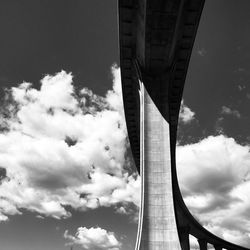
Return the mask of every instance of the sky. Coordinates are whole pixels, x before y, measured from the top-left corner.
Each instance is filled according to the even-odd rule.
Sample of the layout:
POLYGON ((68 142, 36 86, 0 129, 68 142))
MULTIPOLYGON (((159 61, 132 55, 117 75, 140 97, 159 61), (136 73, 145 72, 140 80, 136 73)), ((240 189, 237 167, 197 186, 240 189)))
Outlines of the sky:
MULTIPOLYGON (((121 97, 121 84, 119 64, 117 15, 117 4, 115 0, 104 1, 92 0, 26 0, 21 2, 16 0, 1 0, 0 5, 0 30, 2 35, 0 41, 0 106, 0 246, 5 250, 66 250, 72 248, 76 250, 86 249, 97 250, 133 250, 136 238, 140 187, 140 180, 131 158, 121 97)), ((250 103, 250 49, 249 16, 250 2, 246 0, 209 0, 205 4, 188 71, 179 120, 177 151, 177 168, 180 187, 186 204, 196 219, 210 231, 227 240, 245 246, 250 246, 250 203, 249 194, 250 144, 248 107, 250 103)), ((190 236, 193 250, 197 248, 197 242, 190 236)))

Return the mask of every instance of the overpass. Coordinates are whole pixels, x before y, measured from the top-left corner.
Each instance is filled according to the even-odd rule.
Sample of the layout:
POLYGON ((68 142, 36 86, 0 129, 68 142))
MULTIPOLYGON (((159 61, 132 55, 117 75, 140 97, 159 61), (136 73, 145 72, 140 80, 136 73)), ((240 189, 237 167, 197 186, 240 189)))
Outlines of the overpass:
POLYGON ((197 240, 201 250, 207 249, 207 243, 212 244, 216 250, 224 249, 233 250, 246 250, 246 248, 228 242, 214 235, 201 226, 191 214, 184 203, 178 184, 176 169, 175 153, 178 118, 184 85, 190 58, 200 18, 205 0, 118 0, 119 18, 120 61, 122 82, 123 97, 127 128, 131 147, 136 166, 142 177, 142 188, 141 207, 136 246, 136 250, 174 250, 179 249, 190 250, 189 235, 193 235, 197 240))

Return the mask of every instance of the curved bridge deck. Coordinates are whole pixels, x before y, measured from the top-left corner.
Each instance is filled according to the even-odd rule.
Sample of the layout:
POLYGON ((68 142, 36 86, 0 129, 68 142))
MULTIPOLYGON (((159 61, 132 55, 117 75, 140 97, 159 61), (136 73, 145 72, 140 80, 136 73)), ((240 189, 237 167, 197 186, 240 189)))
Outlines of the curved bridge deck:
POLYGON ((186 75, 193 46, 201 14, 205 0, 119 0, 119 29, 120 57, 123 97, 127 127, 132 151, 136 167, 140 172, 140 115, 139 80, 142 81, 158 109, 162 115, 168 122, 170 127, 171 161, 173 189, 174 206, 178 232, 182 250, 190 249, 189 244, 189 233, 197 238, 201 249, 207 249, 207 243, 213 244, 216 250, 222 249, 235 250, 246 250, 246 248, 238 246, 221 239, 204 229, 192 216, 185 205, 180 192, 177 179, 175 161, 175 156, 176 136, 178 121, 178 117, 186 75))

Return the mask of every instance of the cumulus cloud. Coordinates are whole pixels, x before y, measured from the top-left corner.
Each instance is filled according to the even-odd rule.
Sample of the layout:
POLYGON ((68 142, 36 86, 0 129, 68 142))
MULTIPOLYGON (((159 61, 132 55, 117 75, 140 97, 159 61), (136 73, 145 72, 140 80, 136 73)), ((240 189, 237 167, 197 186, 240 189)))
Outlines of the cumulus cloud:
MULTIPOLYGON (((21 214, 24 209, 35 212, 38 218, 44 218, 48 216, 59 219, 71 216, 67 207, 83 211, 101 206, 114 206, 117 212, 123 214, 135 213, 135 219, 138 213, 140 186, 140 178, 135 174, 129 175, 125 169, 129 162, 126 158, 128 143, 121 96, 120 71, 115 65, 112 69, 113 81, 113 88, 103 97, 96 95, 89 89, 83 88, 78 91, 74 87, 72 74, 61 71, 53 76, 49 75, 42 78, 40 88, 34 88, 31 83, 23 83, 6 91, 5 102, 0 111, 1 130, 0 139, 0 221, 5 221, 12 215, 21 214)), ((177 167, 179 180, 185 201, 190 209, 207 228, 218 235, 238 244, 249 245, 250 241, 249 219, 250 203, 249 195, 250 183, 249 167, 250 163, 250 147, 238 144, 233 139, 221 136, 211 136, 197 143, 183 146, 177 146, 177 167)), ((66 231, 64 236, 72 244, 78 245, 86 249, 107 249, 118 250, 121 246, 114 234, 99 228, 78 228, 76 235, 71 235, 66 231)), ((189 123, 195 119, 195 113, 182 102, 179 120, 185 124, 189 123)), ((224 114, 229 114, 228 109, 224 109, 224 114)))
POLYGON ((222 106, 221 110, 221 114, 227 115, 231 115, 237 118, 241 118, 241 115, 239 111, 238 110, 234 110, 226 106, 222 106))
POLYGON ((189 107, 184 104, 184 100, 182 100, 179 114, 179 120, 185 124, 189 123, 196 118, 193 117, 195 116, 195 112, 192 111, 189 107))
POLYGON ((69 241, 70 242, 66 245, 77 245, 86 250, 90 249, 93 250, 120 250, 121 248, 121 244, 117 239, 113 232, 109 232, 104 229, 100 228, 101 227, 93 228, 93 227, 89 229, 85 227, 79 227, 75 235, 70 235, 66 230, 63 237, 69 241))
POLYGON ((78 91, 74 87, 72 74, 62 71, 54 75, 47 75, 41 81, 40 89, 34 88, 31 83, 25 82, 6 91, 5 103, 0 112, 1 121, 0 148, 0 220, 7 220, 10 215, 21 214, 22 208, 38 213, 41 217, 50 216, 59 219, 71 216, 65 207, 70 206, 74 209, 83 210, 96 208, 100 206, 108 206, 131 203, 138 204, 139 190, 139 178, 133 174, 129 176, 124 169, 129 162, 126 158, 126 152, 128 145, 127 135, 121 98, 121 86, 119 68, 112 66, 113 80, 113 89, 107 92, 105 97, 97 96, 89 89, 83 88, 78 91))
POLYGON ((225 137, 223 134, 218 136, 211 136, 196 143, 177 147, 177 167, 179 182, 185 202, 191 211, 205 227, 217 235, 228 240, 241 245, 249 246, 250 242, 250 225, 249 221, 250 201, 249 195, 250 181, 250 146, 247 145, 243 146, 239 144, 232 138, 225 137))
POLYGON ((91 183, 87 184, 83 186, 79 190, 82 196, 87 197, 89 201, 94 201, 93 206, 99 206, 96 204, 100 204, 103 206, 107 206, 111 204, 128 203, 132 202, 139 207, 139 201, 140 183, 140 179, 133 176, 128 176, 128 174, 124 174, 123 178, 107 174, 105 176, 101 171, 96 171, 91 174, 91 183))
POLYGON ((139 217, 139 208, 140 204, 128 203, 126 204, 119 205, 116 208, 116 213, 126 216, 131 223, 138 223, 139 217))

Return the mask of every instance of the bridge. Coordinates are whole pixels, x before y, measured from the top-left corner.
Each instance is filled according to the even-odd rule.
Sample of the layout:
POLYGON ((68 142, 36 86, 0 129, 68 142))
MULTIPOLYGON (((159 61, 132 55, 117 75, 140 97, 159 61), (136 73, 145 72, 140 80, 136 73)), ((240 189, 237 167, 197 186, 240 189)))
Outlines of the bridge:
POLYGON ((142 177, 141 207, 136 246, 136 250, 175 250, 179 249, 186 250, 190 249, 189 235, 193 235, 197 240, 201 250, 206 250, 208 243, 213 245, 216 250, 226 249, 231 250, 248 250, 246 248, 233 244, 220 238, 203 228, 191 214, 184 203, 178 184, 176 169, 175 153, 178 118, 184 85, 190 58, 200 18, 205 0, 119 0, 119 28, 120 60, 122 83, 123 97, 127 128, 131 147, 136 166, 142 177))

